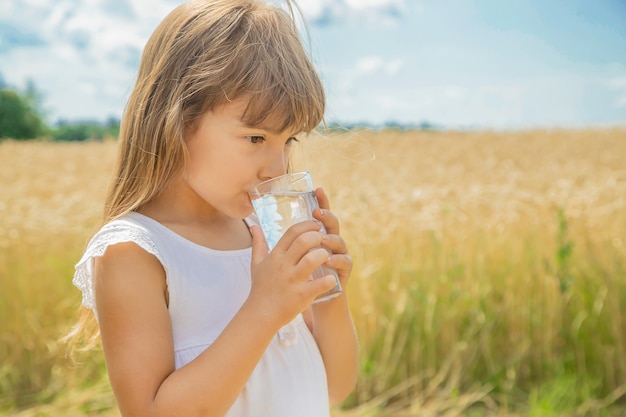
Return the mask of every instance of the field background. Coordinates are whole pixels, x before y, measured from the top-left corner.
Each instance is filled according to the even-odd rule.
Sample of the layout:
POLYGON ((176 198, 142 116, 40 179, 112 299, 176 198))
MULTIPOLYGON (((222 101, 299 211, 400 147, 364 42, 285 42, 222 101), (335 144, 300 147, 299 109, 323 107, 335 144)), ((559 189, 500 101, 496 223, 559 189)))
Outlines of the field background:
MULTIPOLYGON (((307 139, 298 145, 295 166, 311 170, 315 182, 327 189, 334 212, 342 219, 343 232, 356 264, 349 286, 351 305, 361 344, 361 372, 357 389, 344 405, 333 412, 337 416, 624 416, 626 387, 626 129, 568 131, 484 132, 347 131, 307 139)), ((72 326, 81 295, 71 284, 73 268, 91 234, 98 229, 102 202, 115 156, 115 141, 76 143, 3 141, 0 150, 0 416, 117 416, 99 350, 83 354, 80 366, 68 361, 59 338, 72 326)))

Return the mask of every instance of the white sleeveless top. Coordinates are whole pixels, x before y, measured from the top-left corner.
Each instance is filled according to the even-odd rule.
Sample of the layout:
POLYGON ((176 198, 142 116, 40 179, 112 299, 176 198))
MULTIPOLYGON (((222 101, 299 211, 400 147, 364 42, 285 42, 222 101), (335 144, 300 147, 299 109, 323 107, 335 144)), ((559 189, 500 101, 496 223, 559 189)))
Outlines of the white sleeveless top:
MULTIPOLYGON (((251 288, 250 266, 251 262, 251 248, 229 251, 217 251, 191 242, 154 220, 138 213, 131 213, 106 225, 95 234, 77 265, 73 283, 83 292, 82 304, 96 312, 93 279, 93 259, 104 254, 108 246, 124 242, 133 242, 158 259, 165 270, 169 297, 169 310, 172 326, 177 369, 190 362, 214 342, 245 301, 251 288)), ((325 370, 317 344, 300 314, 292 322, 283 327, 273 339, 235 402, 225 416, 231 417, 329 417, 329 403, 325 370)))

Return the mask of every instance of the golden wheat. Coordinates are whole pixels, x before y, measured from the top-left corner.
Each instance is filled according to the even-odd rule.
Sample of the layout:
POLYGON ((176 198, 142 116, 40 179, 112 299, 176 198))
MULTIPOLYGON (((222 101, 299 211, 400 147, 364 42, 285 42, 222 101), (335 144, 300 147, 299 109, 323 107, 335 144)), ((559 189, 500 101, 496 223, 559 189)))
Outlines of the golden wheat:
MULTIPOLYGON (((568 385, 567 375, 574 374, 577 390, 583 378, 594 382, 594 392, 571 407, 568 415, 580 415, 609 405, 619 399, 626 383, 626 309, 621 301, 626 294, 626 171, 626 129, 506 132, 445 132, 353 131, 309 138, 299 145, 294 167, 311 170, 315 182, 326 189, 356 263, 348 290, 361 344, 362 373, 356 392, 337 415, 465 415, 476 406, 487 415, 513 415, 528 402, 540 401, 549 389, 535 390, 555 378, 568 385)), ((103 368, 99 352, 83 371, 68 369, 56 340, 71 324, 81 296, 70 284, 72 267, 88 238, 99 225, 102 205, 115 154, 115 142, 64 143, 7 141, 0 143, 0 313, 12 319, 0 324, 0 391, 10 399, 0 409, 20 416, 56 414, 54 410, 87 414, 113 406, 102 383, 103 368)))

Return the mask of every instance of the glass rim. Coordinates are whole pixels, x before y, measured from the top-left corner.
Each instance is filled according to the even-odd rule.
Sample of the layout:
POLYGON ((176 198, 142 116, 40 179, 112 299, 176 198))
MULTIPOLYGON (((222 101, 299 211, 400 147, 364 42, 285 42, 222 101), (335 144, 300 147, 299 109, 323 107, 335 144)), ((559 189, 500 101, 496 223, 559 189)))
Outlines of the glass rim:
POLYGON ((303 171, 289 172, 263 181, 255 185, 249 192, 250 195, 256 195, 254 196, 264 195, 272 192, 272 184, 281 184, 290 185, 298 182, 299 181, 305 180, 313 192, 313 186, 310 171, 306 170, 301 170, 303 171))

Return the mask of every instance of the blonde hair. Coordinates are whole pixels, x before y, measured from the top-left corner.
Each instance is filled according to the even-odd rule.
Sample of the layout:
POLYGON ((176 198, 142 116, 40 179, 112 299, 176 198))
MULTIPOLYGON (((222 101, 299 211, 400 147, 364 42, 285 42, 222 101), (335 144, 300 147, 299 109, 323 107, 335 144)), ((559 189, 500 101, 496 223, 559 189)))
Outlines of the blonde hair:
POLYGON ((245 96, 251 97, 242 121, 251 126, 258 125, 270 116, 279 116, 283 123, 275 129, 282 131, 288 128, 309 132, 317 126, 323 118, 325 98, 321 82, 300 40, 293 15, 255 0, 200 0, 181 5, 166 17, 148 41, 143 55, 135 88, 131 96, 122 121, 120 136, 120 151, 116 177, 106 201, 104 220, 108 221, 137 209, 157 196, 182 169, 185 158, 184 138, 201 115, 227 102, 245 96))
MULTIPOLYGON (((321 81, 299 37, 295 13, 297 6, 291 0, 285 0, 287 8, 274 7, 257 0, 194 0, 177 7, 160 24, 149 39, 143 52, 136 84, 127 104, 121 124, 118 159, 112 184, 105 202, 103 221, 107 222, 140 208, 158 196, 183 170, 186 158, 185 137, 195 129, 197 120, 206 112, 239 98, 249 99, 242 121, 251 126, 257 126, 270 119, 279 124, 271 127, 278 131, 292 130, 309 133, 323 121, 325 95, 321 81)), ((68 338, 85 337, 90 348, 97 341, 98 335, 91 311, 82 306, 78 323, 68 338)))

